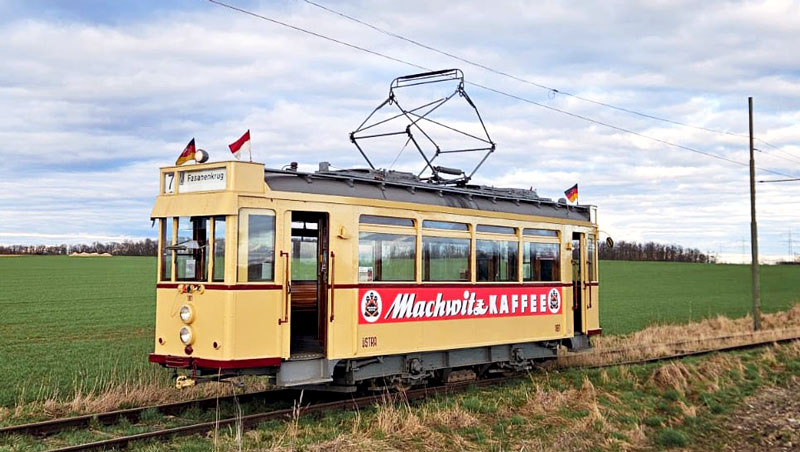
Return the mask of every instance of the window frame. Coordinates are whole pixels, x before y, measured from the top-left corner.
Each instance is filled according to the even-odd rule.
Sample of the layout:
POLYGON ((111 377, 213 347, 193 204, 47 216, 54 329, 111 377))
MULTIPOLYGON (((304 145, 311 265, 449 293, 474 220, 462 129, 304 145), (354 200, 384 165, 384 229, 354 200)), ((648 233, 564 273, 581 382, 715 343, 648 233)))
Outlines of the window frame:
POLYGON ((175 262, 176 258, 174 249, 169 251, 169 257, 170 271, 166 278, 164 278, 164 265, 166 260, 164 256, 166 251, 165 248, 174 244, 176 240, 176 234, 175 223, 176 217, 161 217, 159 223, 159 228, 158 281, 167 283, 175 281, 175 262), (169 230, 170 234, 169 238, 165 237, 167 231, 165 229, 168 221, 170 223, 169 230), (164 242, 166 238, 169 242, 164 242))
POLYGON ((433 231, 438 231, 458 233, 469 234, 474 230, 473 225, 467 222, 463 221, 437 220, 431 219, 422 219, 421 229, 428 232, 433 231), (456 228, 430 226, 431 223, 441 224, 443 225, 445 224, 464 226, 464 229, 456 228))
POLYGON ((474 282, 474 239, 471 234, 457 231, 452 231, 438 230, 444 234, 421 234, 419 242, 419 256, 421 261, 420 266, 420 278, 422 283, 433 284, 461 284, 474 282), (426 238, 441 239, 453 239, 466 240, 468 244, 467 267, 466 271, 467 275, 467 279, 449 280, 429 280, 425 279, 425 247, 424 243, 426 238))
MULTIPOLYGON (((520 276, 520 242, 517 235, 504 235, 494 234, 491 236, 484 234, 476 235, 474 242, 475 268, 475 283, 482 284, 514 283, 519 282, 520 276), (509 273, 509 279, 503 280, 479 280, 478 243, 479 242, 505 243, 511 244, 511 248, 515 249, 514 264, 514 271, 513 276, 509 273)), ((510 258, 507 262, 511 262, 510 258)))
POLYGON ((411 279, 397 280, 384 280, 378 281, 373 279, 372 281, 361 281, 359 272, 357 272, 356 277, 358 284, 377 284, 416 283, 420 263, 419 260, 419 253, 420 249, 418 241, 418 235, 415 228, 405 227, 396 227, 404 229, 403 231, 391 230, 384 228, 376 228, 379 230, 371 230, 374 228, 360 228, 358 232, 357 241, 357 247, 358 267, 360 270, 360 258, 361 234, 378 234, 399 236, 406 237, 413 239, 413 266, 411 279))
POLYGON ((227 248, 227 244, 230 239, 230 235, 228 229, 228 215, 210 215, 211 230, 210 233, 211 237, 210 250, 210 257, 209 276, 208 281, 212 283, 224 283, 226 279, 227 256, 228 252, 227 248), (224 225, 224 229, 222 253, 223 268, 222 279, 216 279, 215 275, 217 266, 217 258, 216 254, 217 248, 217 223, 219 219, 224 225))
POLYGON ((518 238, 518 232, 519 228, 512 226, 492 224, 477 224, 475 227, 476 234, 486 234, 497 235, 507 237, 513 237, 518 238), (510 230, 510 232, 499 232, 502 230, 510 230))
POLYGON ((597 250, 598 250, 596 233, 588 233, 585 235, 586 239, 586 258, 587 280, 589 282, 597 282, 597 250), (594 244, 591 246, 589 245, 590 241, 594 244))
POLYGON ((518 226, 513 226, 497 224, 490 225, 483 223, 480 225, 489 226, 509 227, 514 229, 514 234, 491 232, 477 232, 478 224, 474 225, 474 230, 472 243, 473 253, 473 282, 477 284, 504 284, 517 283, 522 280, 522 242, 520 237, 522 228, 518 226), (506 281, 482 281, 478 280, 477 243, 478 240, 485 240, 516 243, 517 247, 517 253, 516 274, 514 278, 506 281))
POLYGON ((522 229, 522 236, 530 238, 545 238, 545 239, 549 238, 551 239, 556 238, 556 239, 560 237, 560 231, 556 229, 526 227, 522 229), (531 233, 529 234, 525 231, 543 231, 552 232, 552 234, 541 234, 531 233))
POLYGON ((414 264, 413 279, 405 281, 360 281, 358 271, 356 271, 355 279, 358 284, 366 284, 373 285, 407 283, 419 283, 421 266, 420 255, 421 255, 420 230, 421 221, 417 218, 413 216, 413 212, 408 212, 408 215, 387 215, 383 212, 363 211, 356 214, 356 222, 358 229, 354 236, 356 244, 356 258, 360 259, 360 233, 389 234, 406 236, 410 236, 414 238, 414 264), (360 221, 365 217, 377 217, 394 218, 405 221, 410 221, 413 225, 389 224, 380 224, 360 221))
POLYGON ((367 226, 384 227, 389 227, 410 228, 415 229, 417 222, 414 218, 383 215, 367 213, 360 213, 358 220, 359 227, 367 226), (372 222, 363 220, 372 218, 382 218, 388 220, 384 223, 377 221, 372 222), (400 222, 404 222, 406 221, 412 224, 400 224, 400 222), (391 221, 393 220, 397 221, 394 223, 391 221))
MULTIPOLYGON (((563 259, 565 251, 561 241, 561 231, 555 229, 556 235, 554 236, 543 236, 523 235, 520 245, 520 267, 521 281, 524 283, 543 283, 562 282, 564 277, 564 270, 563 259), (556 260, 558 264, 559 274, 557 279, 553 281, 546 281, 526 280, 524 272, 525 247, 523 246, 527 243, 550 244, 557 245, 559 254, 556 260)), ((528 229, 550 230, 551 229, 535 228, 523 228, 528 229)), ((530 265, 534 265, 532 261, 530 265)))
MULTIPOLYGON (((180 235, 181 219, 186 218, 190 226, 192 236, 189 240, 194 242, 195 228, 195 224, 194 219, 203 219, 206 223, 206 235, 205 252, 204 261, 197 262, 193 265, 198 265, 202 264, 200 271, 205 270, 205 278, 178 278, 178 259, 182 254, 177 250, 172 250, 173 263, 172 282, 185 283, 197 282, 200 283, 208 283, 213 259, 210 252, 212 236, 211 225, 214 217, 210 215, 190 215, 188 216, 181 216, 173 217, 173 244, 177 245, 180 235)), ((197 269, 194 273, 197 274, 197 269)))
POLYGON ((278 239, 279 225, 277 212, 273 209, 254 207, 240 207, 236 219, 237 223, 235 229, 237 234, 236 241, 236 275, 235 282, 239 284, 261 284, 266 285, 275 284, 278 276, 278 257, 277 253, 279 241, 278 239), (249 277, 249 219, 250 215, 270 216, 274 219, 273 223, 272 258, 272 279, 258 280, 251 281, 249 277), (242 243, 243 239, 247 241, 243 250, 242 243))

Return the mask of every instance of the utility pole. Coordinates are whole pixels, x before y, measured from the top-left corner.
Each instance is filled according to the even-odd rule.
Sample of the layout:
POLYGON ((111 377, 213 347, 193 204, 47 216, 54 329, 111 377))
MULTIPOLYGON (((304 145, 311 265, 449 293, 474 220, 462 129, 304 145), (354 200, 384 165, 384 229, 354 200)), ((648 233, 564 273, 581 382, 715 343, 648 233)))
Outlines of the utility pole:
POLYGON ((760 330, 760 283, 759 270, 758 247, 756 212, 755 189, 755 174, 754 151, 753 120, 753 98, 748 97, 749 117, 750 164, 750 191, 751 213, 751 245, 752 267, 752 285, 753 307, 753 326, 755 331, 760 330))

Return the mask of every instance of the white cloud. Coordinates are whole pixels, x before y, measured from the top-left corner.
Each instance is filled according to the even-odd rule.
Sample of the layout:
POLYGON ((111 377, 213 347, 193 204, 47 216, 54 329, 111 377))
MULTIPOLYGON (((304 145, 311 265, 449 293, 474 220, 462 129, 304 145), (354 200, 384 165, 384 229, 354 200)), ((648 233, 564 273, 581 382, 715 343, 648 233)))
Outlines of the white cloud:
MULTIPOLYGON (((227 157, 225 145, 250 127, 255 158, 277 168, 295 159, 310 168, 323 159, 339 167, 364 165, 347 136, 387 94, 390 79, 416 70, 202 2, 189 10, 173 10, 126 20, 125 15, 100 23, 82 18, 80 9, 64 17, 7 19, 2 25, 0 93, 0 240, 36 242, 64 237, 150 237, 149 210, 157 185, 157 166, 170 165, 192 135, 214 158, 227 157)), ((755 96, 757 135, 783 151, 759 142, 758 166, 789 174, 800 174, 800 60, 790 57, 800 45, 797 2, 539 2, 535 7, 519 2, 494 2, 490 12, 483 2, 438 3, 419 0, 400 3, 346 2, 329 5, 426 43, 567 92, 688 123, 747 135, 746 97, 755 96)), ((705 249, 736 248, 749 229, 747 168, 678 149, 467 86, 499 148, 475 179, 481 183, 538 189, 541 196, 556 198, 578 181, 581 201, 599 205, 601 228, 619 239, 673 242, 705 249)), ((747 139, 676 126, 609 109, 510 80, 393 39, 300 2, 266 3, 256 8, 264 14, 432 68, 461 67, 467 79, 664 140, 747 163, 747 139)), ((759 184, 762 248, 775 255, 785 250, 785 237, 797 222, 797 205, 784 203, 800 195, 800 184, 759 184)), ((375 147, 376 158, 388 164, 400 149, 396 144, 375 147)), ((396 168, 419 168, 408 149, 397 162, 396 168)), ((450 111, 449 119, 466 127, 471 112, 450 111)))

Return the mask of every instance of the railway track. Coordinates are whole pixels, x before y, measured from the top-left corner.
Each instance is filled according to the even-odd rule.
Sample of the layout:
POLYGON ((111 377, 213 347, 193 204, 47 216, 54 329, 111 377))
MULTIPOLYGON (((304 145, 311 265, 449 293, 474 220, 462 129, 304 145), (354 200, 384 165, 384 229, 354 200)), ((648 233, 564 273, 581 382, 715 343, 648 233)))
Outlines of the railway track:
MULTIPOLYGON (((331 410, 351 410, 398 399, 410 401, 419 400, 432 396, 458 392, 470 387, 490 386, 509 381, 516 377, 471 381, 413 389, 397 394, 382 394, 339 400, 314 402, 300 408, 295 406, 206 422, 197 422, 187 425, 160 429, 152 431, 52 449, 49 452, 63 452, 120 449, 138 441, 149 440, 164 440, 175 437, 206 433, 223 427, 232 426, 244 429, 267 421, 279 419, 291 419, 301 412, 305 415, 331 410)), ((0 428, 0 437, 8 435, 29 435, 41 437, 71 429, 89 428, 96 424, 111 425, 124 418, 131 422, 137 422, 145 411, 152 410, 165 414, 177 414, 192 407, 208 408, 217 406, 217 402, 229 402, 235 400, 233 395, 116 411, 0 428)), ((725 345, 707 349, 681 350, 670 354, 637 359, 589 364, 559 362, 558 367, 591 369, 658 362, 722 352, 751 349, 773 344, 800 340, 800 334, 795 334, 757 340, 742 344, 725 345)), ((245 402, 269 395, 271 399, 276 398, 289 402, 298 398, 299 391, 277 390, 242 394, 238 395, 238 402, 245 402)), ((620 349, 606 350, 610 354, 619 353, 620 349)), ((683 341, 675 344, 681 345, 694 341, 683 341)))
POLYGON ((126 409, 87 415, 55 419, 44 421, 17 425, 0 428, 0 436, 19 435, 27 435, 41 437, 52 435, 69 429, 82 428, 87 428, 93 425, 111 425, 125 419, 132 423, 138 422, 146 411, 152 411, 167 415, 176 415, 194 407, 203 408, 215 407, 219 403, 233 402, 235 396, 240 403, 246 402, 267 396, 276 401, 286 401, 291 402, 300 391, 282 390, 269 390, 225 396, 204 398, 172 403, 126 409))

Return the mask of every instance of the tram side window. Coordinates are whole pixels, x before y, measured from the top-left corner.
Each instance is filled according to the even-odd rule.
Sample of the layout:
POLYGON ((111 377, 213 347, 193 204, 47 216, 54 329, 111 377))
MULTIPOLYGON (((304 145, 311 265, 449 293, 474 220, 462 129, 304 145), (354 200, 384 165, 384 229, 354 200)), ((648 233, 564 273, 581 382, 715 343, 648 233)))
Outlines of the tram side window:
POLYGON ((225 217, 214 217, 214 260, 213 281, 224 281, 225 267, 225 251, 226 229, 226 221, 225 217))
POLYGON ((587 238, 587 281, 597 281, 594 262, 595 250, 595 241, 594 236, 590 235, 587 238))
MULTIPOLYGON (((243 222, 248 227, 245 233, 241 227, 239 234, 239 256, 240 262, 247 262, 247 281, 272 281, 274 277, 274 254, 275 232, 275 217, 271 215, 248 214, 244 222, 240 215, 240 226, 243 222)), ((239 272, 239 281, 245 281, 243 272, 239 272)))
POLYGON ((162 228, 161 247, 161 281, 170 281, 173 261, 172 256, 172 251, 167 248, 173 245, 173 220, 172 216, 167 218, 161 219, 162 228))
POLYGON ((517 281, 518 255, 518 242, 508 241, 484 240, 476 240, 477 281, 486 282, 517 281))
POLYGON ((178 237, 175 245, 176 257, 176 281, 207 281, 208 275, 209 217, 179 217, 178 222, 178 237))
POLYGON ((359 282, 386 281, 415 281, 416 246, 416 237, 411 235, 361 232, 359 236, 359 282))
POLYGON ((422 237, 423 251, 423 281, 470 281, 469 263, 470 259, 470 239, 466 238, 422 237))
POLYGON ((525 242, 523 249, 523 281, 560 281, 560 258, 559 254, 560 246, 556 243, 543 243, 525 242))

